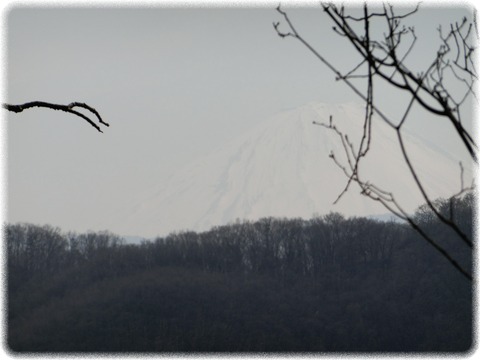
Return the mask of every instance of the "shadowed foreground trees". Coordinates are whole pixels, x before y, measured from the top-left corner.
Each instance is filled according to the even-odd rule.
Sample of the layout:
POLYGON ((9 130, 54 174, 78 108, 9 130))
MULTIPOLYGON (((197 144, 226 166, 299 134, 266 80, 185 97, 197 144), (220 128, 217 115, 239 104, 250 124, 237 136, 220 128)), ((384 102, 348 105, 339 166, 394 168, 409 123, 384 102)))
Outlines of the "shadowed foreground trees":
MULTIPOLYGON (((360 351, 403 352, 460 352, 469 350, 472 343, 472 284, 429 248, 407 224, 380 222, 364 218, 345 218, 339 213, 309 220, 265 218, 255 222, 242 222, 215 228, 203 233, 181 232, 138 245, 124 244, 118 236, 108 233, 64 234, 52 227, 16 224, 6 226, 8 257, 8 347, 15 352, 354 352, 360 351)), ((466 268, 472 270, 471 252, 450 243, 450 234, 427 207, 418 210, 414 217, 438 238, 466 268)), ((468 194, 454 203, 463 231, 471 233, 473 195, 468 194)), ((439 200, 437 205, 441 207, 451 202, 439 200)))

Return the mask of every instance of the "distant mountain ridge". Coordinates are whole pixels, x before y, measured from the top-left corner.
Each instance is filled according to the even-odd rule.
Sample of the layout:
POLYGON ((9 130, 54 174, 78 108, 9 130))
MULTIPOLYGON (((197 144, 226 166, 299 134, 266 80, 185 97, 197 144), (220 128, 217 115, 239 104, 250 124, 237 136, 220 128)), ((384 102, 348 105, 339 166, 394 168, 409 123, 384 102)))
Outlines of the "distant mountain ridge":
MULTIPOLYGON (((127 218, 118 219, 115 228, 124 228, 133 233, 148 237, 184 230, 205 230, 213 226, 226 224, 237 219, 255 220, 265 216, 310 218, 314 215, 321 215, 336 211, 348 216, 364 216, 385 214, 387 210, 378 203, 360 195, 358 186, 354 185, 336 205, 332 204, 347 184, 347 178, 328 156, 333 151, 338 159, 343 159, 344 150, 337 134, 323 127, 312 125, 313 121, 327 123, 331 114, 337 127, 349 134, 349 139, 357 146, 361 136, 364 106, 356 103, 332 104, 313 102, 299 108, 283 112, 266 120, 220 149, 184 167, 162 183, 132 210, 127 218)), ((423 201, 402 160, 394 132, 379 119, 373 116, 373 142, 369 156, 362 163, 359 174, 384 189, 395 193, 405 210, 412 211, 423 201)), ((460 187, 457 162, 410 136, 406 136, 407 147, 432 197, 447 196, 457 191, 460 187)))

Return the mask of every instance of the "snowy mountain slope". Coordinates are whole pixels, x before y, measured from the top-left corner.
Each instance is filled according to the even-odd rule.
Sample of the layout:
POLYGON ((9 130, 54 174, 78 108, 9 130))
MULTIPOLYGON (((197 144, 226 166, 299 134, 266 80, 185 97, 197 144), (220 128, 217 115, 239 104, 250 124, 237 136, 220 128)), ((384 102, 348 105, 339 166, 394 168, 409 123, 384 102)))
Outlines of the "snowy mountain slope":
MULTIPOLYGON (((312 125, 313 121, 327 123, 331 114, 338 128, 346 131, 354 144, 359 144, 364 107, 356 103, 340 104, 310 103, 304 106, 272 117, 224 147, 174 173, 167 182, 163 183, 133 209, 128 217, 120 220, 121 225, 131 233, 147 236, 164 235, 173 231, 188 230, 203 230, 239 219, 256 219, 267 216, 311 218, 315 213, 321 215, 335 210, 348 216, 384 214, 386 210, 379 204, 360 195, 358 186, 354 185, 336 205, 332 204, 346 185, 347 178, 328 156, 332 150, 338 158, 342 158, 344 150, 339 139, 335 133, 323 127, 312 125)), ((362 163, 360 174, 383 189, 394 192, 406 211, 412 211, 423 201, 401 158, 394 132, 383 124, 380 119, 374 118, 374 139, 370 154, 362 163)), ((431 196, 446 196, 457 191, 460 186, 459 167, 455 161, 427 147, 413 137, 408 137, 407 147, 431 196)))

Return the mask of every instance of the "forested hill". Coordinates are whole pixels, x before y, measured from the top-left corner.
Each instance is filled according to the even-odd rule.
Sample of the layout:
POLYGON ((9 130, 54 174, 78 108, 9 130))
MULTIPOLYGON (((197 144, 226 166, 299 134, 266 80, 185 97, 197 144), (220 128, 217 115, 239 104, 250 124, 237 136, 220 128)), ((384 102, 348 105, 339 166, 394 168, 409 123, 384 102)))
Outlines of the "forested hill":
MULTIPOLYGON (((8 255, 8 295, 7 344, 12 352, 370 352, 467 352, 472 344, 472 285, 406 224, 380 222, 364 218, 345 218, 338 213, 309 220, 265 218, 255 222, 240 222, 201 233, 181 232, 138 245, 123 244, 120 237, 107 232, 79 234, 62 232, 49 226, 10 224, 5 226, 8 255)), ((472 270, 472 255, 470 249, 459 242, 425 209, 420 209, 415 217, 462 265, 472 270)), ((468 195, 455 205, 454 215, 466 232, 472 234, 473 195, 468 195)))

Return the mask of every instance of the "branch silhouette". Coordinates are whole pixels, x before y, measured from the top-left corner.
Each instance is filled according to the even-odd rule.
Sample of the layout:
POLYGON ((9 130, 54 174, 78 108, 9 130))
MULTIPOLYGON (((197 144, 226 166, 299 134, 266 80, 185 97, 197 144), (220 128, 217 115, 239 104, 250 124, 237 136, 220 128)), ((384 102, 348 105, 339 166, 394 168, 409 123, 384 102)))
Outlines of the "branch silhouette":
POLYGON ((328 124, 313 122, 332 131, 339 137, 346 159, 344 165, 332 151, 329 156, 347 177, 347 182, 343 190, 337 197, 336 202, 348 191, 352 183, 358 184, 362 194, 380 203, 392 213, 407 222, 455 268, 468 279, 472 281, 472 275, 458 263, 448 251, 423 230, 415 218, 404 210, 392 193, 381 188, 360 177, 358 170, 362 159, 368 155, 373 138, 371 126, 372 116, 375 112, 391 129, 395 130, 403 159, 427 206, 438 219, 456 233, 463 244, 473 249, 472 241, 453 219, 453 200, 474 189, 473 182, 470 187, 464 187, 463 174, 463 166, 460 162, 461 189, 450 198, 450 216, 442 214, 441 210, 429 196, 417 173, 403 140, 403 127, 412 107, 415 102, 432 114, 448 120, 473 161, 477 163, 477 144, 461 122, 460 109, 470 95, 476 99, 474 85, 477 75, 472 56, 473 48, 469 43, 472 26, 468 26, 466 19, 451 26, 449 33, 445 35, 439 30, 440 37, 442 44, 431 64, 425 71, 415 74, 403 64, 405 60, 411 52, 417 40, 414 28, 401 26, 401 20, 417 12, 418 4, 413 10, 400 15, 395 14, 392 6, 383 5, 383 10, 376 12, 370 12, 366 3, 363 7, 363 16, 355 17, 346 14, 344 6, 339 7, 330 3, 322 3, 323 11, 334 21, 333 31, 350 42, 360 55, 362 60, 344 75, 329 61, 297 32, 287 13, 278 6, 277 11, 283 18, 287 26, 287 31, 280 29, 281 22, 274 22, 273 26, 280 38, 293 38, 299 41, 336 75, 336 80, 342 81, 365 102, 365 116, 363 120, 363 133, 357 149, 347 136, 336 127, 331 116, 328 124), (382 79, 392 86, 408 93, 411 98, 400 120, 396 122, 384 114, 374 102, 373 87, 375 77, 382 79), (448 71, 464 86, 465 90, 458 100, 448 91, 445 75, 448 71), (370 27, 372 19, 386 20, 387 29, 380 40, 374 40, 370 27), (367 89, 365 94, 350 79, 367 79, 367 89), (402 55, 399 50, 400 42, 410 41, 402 55), (358 33, 358 23, 363 24, 363 33, 358 33))
POLYGON ((87 110, 95 116, 99 123, 105 126, 109 127, 110 125, 102 119, 100 115, 96 109, 84 103, 77 102, 73 102, 67 105, 56 104, 40 101, 33 101, 22 104, 15 105, 9 104, 3 104, 3 107, 7 110, 12 112, 19 113, 25 110, 36 107, 62 111, 75 115, 83 119, 100 132, 103 133, 99 125, 96 124, 91 118, 80 112, 74 109, 77 108, 82 108, 87 110))

